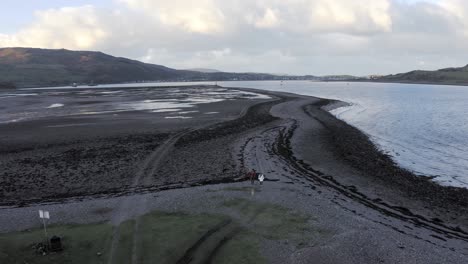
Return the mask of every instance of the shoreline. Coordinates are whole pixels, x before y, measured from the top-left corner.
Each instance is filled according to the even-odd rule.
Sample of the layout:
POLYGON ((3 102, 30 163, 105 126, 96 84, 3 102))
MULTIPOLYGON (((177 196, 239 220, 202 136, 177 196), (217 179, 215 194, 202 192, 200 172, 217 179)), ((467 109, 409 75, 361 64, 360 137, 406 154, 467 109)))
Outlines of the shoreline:
POLYGON ((455 86, 464 87, 468 86, 468 83, 464 83, 450 82, 442 83, 418 81, 419 82, 401 81, 387 81, 381 80, 383 81, 373 80, 369 80, 361 79, 363 80, 359 80, 333 81, 327 81, 330 82, 354 82, 373 83, 392 84, 415 84, 434 85, 451 86, 455 86))
POLYGON ((405 168, 396 162, 391 155, 385 153, 386 151, 378 146, 378 143, 373 141, 368 134, 360 129, 349 123, 339 118, 330 112, 336 109, 344 107, 350 107, 353 105, 350 103, 341 101, 333 99, 321 98, 325 101, 330 102, 321 106, 321 109, 330 114, 339 121, 344 122, 347 126, 352 128, 356 130, 372 144, 374 149, 373 152, 378 152, 379 157, 387 159, 390 158, 391 162, 386 161, 386 163, 393 163, 392 166, 396 167, 412 176, 426 179, 435 184, 441 187, 445 187, 449 188, 456 189, 468 190, 468 186, 466 187, 461 187, 449 185, 445 185, 441 184, 436 181, 432 180, 438 177, 425 174, 418 174, 414 172, 409 168, 405 168))
MULTIPOLYGON (((457 189, 464 189, 468 190, 468 186, 464 187, 456 185, 446 184, 439 183, 438 181, 433 181, 433 179, 437 179, 438 175, 432 175, 421 173, 417 173, 410 169, 412 168, 406 168, 398 163, 394 158, 394 156, 386 153, 390 151, 383 148, 379 147, 379 142, 376 140, 374 141, 371 136, 364 131, 350 123, 347 122, 336 115, 331 111, 342 108, 352 107, 354 103, 349 103, 349 102, 326 98, 318 97, 323 100, 329 102, 322 105, 321 109, 330 114, 335 118, 340 121, 344 122, 347 126, 351 127, 357 130, 375 147, 376 151, 380 153, 379 155, 386 158, 390 158, 393 162, 393 166, 405 171, 411 175, 427 179, 432 182, 442 187, 445 187, 457 189)), ((348 111, 348 109, 345 109, 344 112, 348 111)))
MULTIPOLYGON (((382 152, 370 139, 367 135, 358 129, 337 118, 327 111, 321 113, 319 112, 323 105, 326 105, 334 100, 325 99, 314 105, 305 106, 303 109, 307 114, 322 124, 328 130, 327 143, 332 147, 331 151, 337 158, 342 160, 350 166, 354 168, 366 179, 372 181, 368 183, 382 185, 391 193, 385 197, 376 198, 382 200, 385 198, 391 200, 392 194, 398 194, 400 199, 394 199, 393 203, 401 202, 400 206, 405 212, 405 198, 413 202, 419 201, 426 206, 432 208, 425 213, 430 213, 436 206, 440 212, 447 209, 451 211, 459 210, 465 213, 457 212, 457 215, 463 216, 468 210, 468 189, 460 187, 443 186, 433 181, 427 177, 417 175, 399 166, 389 155, 382 152)), ((464 219, 460 219, 465 226, 463 233, 468 234, 466 229, 468 223, 465 215, 464 219)), ((420 207, 412 209, 423 211, 420 207)), ((442 221, 436 217, 432 217, 438 221, 442 221)), ((366 186, 356 186, 358 189, 366 186)))

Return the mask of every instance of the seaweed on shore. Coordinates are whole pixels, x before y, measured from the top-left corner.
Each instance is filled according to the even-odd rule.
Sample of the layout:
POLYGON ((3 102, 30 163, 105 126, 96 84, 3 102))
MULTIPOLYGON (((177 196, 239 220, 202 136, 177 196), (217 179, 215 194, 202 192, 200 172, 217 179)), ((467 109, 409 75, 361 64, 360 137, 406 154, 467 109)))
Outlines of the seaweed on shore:
POLYGON ((180 138, 176 144, 177 147, 185 146, 190 144, 222 137, 242 132, 268 123, 280 119, 271 115, 270 112, 271 107, 284 101, 286 99, 280 99, 278 100, 270 101, 254 105, 248 109, 246 113, 239 118, 229 121, 221 123, 202 129, 196 130, 180 138))

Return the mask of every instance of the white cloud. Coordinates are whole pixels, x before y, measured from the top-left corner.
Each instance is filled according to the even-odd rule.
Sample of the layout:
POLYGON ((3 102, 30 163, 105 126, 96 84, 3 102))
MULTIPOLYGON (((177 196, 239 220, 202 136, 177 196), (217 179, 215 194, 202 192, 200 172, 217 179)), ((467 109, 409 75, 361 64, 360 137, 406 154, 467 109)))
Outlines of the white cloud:
POLYGON ((256 27, 261 28, 273 28, 279 25, 280 24, 279 19, 277 15, 277 11, 270 8, 267 8, 264 13, 262 17, 255 19, 254 23, 256 27))
POLYGON ((389 0, 355 0, 351 1, 335 0, 318 0, 314 1, 310 1, 310 26, 314 29, 321 31, 327 31, 347 33, 360 33, 365 34, 369 33, 386 32, 391 31, 392 25, 392 19, 389 12, 390 4, 389 0))
POLYGON ((191 32, 208 34, 221 33, 224 29, 224 20, 225 18, 222 10, 217 7, 216 1, 212 0, 199 0, 195 1, 189 0, 172 0, 168 1, 160 0, 121 0, 133 9, 145 11, 146 14, 158 20, 164 25, 177 27, 186 31, 191 32))
POLYGON ((451 21, 453 28, 460 33, 468 37, 468 4, 466 1, 458 0, 442 0, 436 4, 442 7, 445 12, 444 18, 451 21))
POLYGON ((164 0, 119 0, 132 8, 157 19, 162 23, 169 26, 175 26, 190 32, 203 33, 220 33, 234 25, 238 26, 245 22, 259 28, 272 28, 285 26, 287 30, 333 32, 366 34, 390 31, 392 23, 389 11, 390 4, 388 0, 259 0, 255 1, 249 0, 242 0, 233 2, 221 0, 174 0, 170 1, 164 0))
POLYGON ((95 47, 101 41, 108 37, 110 32, 108 32, 102 27, 99 15, 93 6, 84 6, 80 7, 68 7, 57 9, 53 9, 42 11, 36 11, 36 20, 33 24, 26 28, 21 30, 13 35, 0 35, 0 46, 20 46, 50 48, 61 48, 65 47, 73 49, 87 49, 95 47))

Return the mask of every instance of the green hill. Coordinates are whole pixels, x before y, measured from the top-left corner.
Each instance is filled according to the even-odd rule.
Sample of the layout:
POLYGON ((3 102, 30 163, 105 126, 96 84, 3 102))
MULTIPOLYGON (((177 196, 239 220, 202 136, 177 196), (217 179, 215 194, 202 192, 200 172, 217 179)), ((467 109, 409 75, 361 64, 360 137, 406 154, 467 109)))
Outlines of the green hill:
POLYGON ((0 48, 0 82, 7 83, 12 83, 19 86, 62 85, 67 85, 73 83, 108 83, 123 82, 143 80, 170 80, 179 78, 184 73, 177 70, 158 65, 148 64, 133 60, 115 57, 99 52, 84 51, 56 50, 25 48, 0 48))
POLYGON ((386 82, 392 82, 415 83, 424 83, 445 84, 449 84, 468 85, 468 65, 463 67, 457 68, 448 68, 442 69, 435 71, 423 71, 419 70, 413 71, 407 73, 403 73, 392 75, 385 76, 375 79, 375 81, 386 82))

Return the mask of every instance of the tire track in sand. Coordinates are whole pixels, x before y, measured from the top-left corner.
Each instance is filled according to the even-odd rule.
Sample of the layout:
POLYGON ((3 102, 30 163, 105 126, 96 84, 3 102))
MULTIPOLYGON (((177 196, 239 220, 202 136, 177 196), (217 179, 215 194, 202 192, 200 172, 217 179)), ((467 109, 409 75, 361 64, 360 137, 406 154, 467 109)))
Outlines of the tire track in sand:
MULTIPOLYGON (((165 157, 174 146, 179 138, 195 130, 196 129, 186 129, 172 136, 168 139, 146 158, 140 168, 136 173, 132 183, 131 188, 134 189, 142 183, 145 184, 149 184, 153 175, 165 157)), ((120 237, 120 230, 119 225, 124 221, 131 218, 131 212, 130 208, 134 207, 135 202, 137 202, 139 206, 139 210, 145 210, 146 204, 146 200, 141 197, 134 197, 130 195, 125 197, 121 205, 111 219, 111 223, 115 226, 112 239, 108 262, 110 264, 114 264, 115 260, 114 260, 120 237), (138 201, 134 200, 138 198, 138 201)), ((137 246, 139 239, 138 233, 140 220, 138 216, 135 220, 133 244, 132 251, 132 263, 137 263, 138 258, 137 251, 137 246)))

